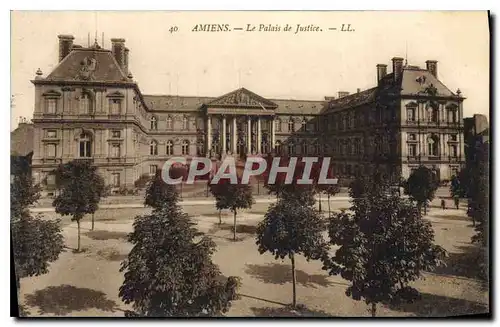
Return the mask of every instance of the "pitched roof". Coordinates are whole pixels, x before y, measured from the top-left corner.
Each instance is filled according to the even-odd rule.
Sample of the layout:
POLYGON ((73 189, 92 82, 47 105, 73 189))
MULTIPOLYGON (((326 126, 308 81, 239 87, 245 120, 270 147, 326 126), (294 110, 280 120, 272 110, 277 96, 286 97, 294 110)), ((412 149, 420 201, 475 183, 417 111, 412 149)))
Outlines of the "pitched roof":
POLYGON ((125 73, 120 67, 110 50, 93 47, 91 48, 74 48, 54 69, 47 77, 46 80, 86 80, 112 82, 130 82, 125 73))
POLYGON ((394 93, 402 95, 429 95, 441 97, 457 96, 452 92, 440 81, 427 70, 421 69, 416 66, 404 66, 402 76, 396 82, 394 79, 394 73, 386 74, 381 80, 379 84, 375 87, 337 99, 329 101, 329 110, 358 106, 375 100, 377 96, 389 93, 394 93))
POLYGON ((190 111, 194 111, 199 109, 204 104, 216 98, 213 97, 207 97, 185 96, 159 95, 143 95, 144 100, 149 110, 158 111, 172 111, 172 112, 181 110, 190 111))
POLYGON ((279 106, 276 109, 275 113, 280 114, 318 114, 327 108, 327 101, 302 100, 275 99, 271 100, 279 106))
POLYGON ((337 99, 330 101, 329 104, 328 109, 333 109, 351 107, 362 105, 362 104, 371 102, 371 101, 375 100, 378 88, 376 87, 356 93, 337 99))
POLYGON ((440 81, 428 71, 423 69, 413 68, 404 68, 401 84, 401 95, 424 95, 426 94, 447 97, 456 95, 451 91, 440 81), (436 92, 435 94, 431 94, 428 92, 436 92), (435 90, 431 89, 435 88, 435 90))

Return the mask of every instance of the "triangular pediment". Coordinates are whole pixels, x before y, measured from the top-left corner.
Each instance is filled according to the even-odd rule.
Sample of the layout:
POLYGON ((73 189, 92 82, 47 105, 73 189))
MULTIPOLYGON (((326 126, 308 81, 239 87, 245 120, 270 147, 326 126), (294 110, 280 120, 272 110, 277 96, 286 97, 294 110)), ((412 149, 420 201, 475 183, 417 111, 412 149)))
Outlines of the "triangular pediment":
POLYGON ((215 99, 207 103, 206 106, 211 107, 229 107, 258 108, 273 109, 277 108, 277 104, 250 91, 244 88, 241 88, 236 90, 215 99))

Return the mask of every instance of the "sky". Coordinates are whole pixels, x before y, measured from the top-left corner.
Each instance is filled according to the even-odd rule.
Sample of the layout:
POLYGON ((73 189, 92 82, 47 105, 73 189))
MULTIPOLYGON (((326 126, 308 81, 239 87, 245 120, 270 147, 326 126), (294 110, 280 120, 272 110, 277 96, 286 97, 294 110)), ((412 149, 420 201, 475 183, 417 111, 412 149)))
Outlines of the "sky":
POLYGON ((143 94, 164 94, 218 97, 242 86, 266 98, 322 100, 326 96, 336 96, 339 91, 353 92, 376 86, 376 64, 387 64, 391 73, 391 57, 407 57, 408 64, 425 67, 425 60, 438 60, 438 78, 454 93, 459 87, 464 97, 464 117, 477 113, 489 115, 489 32, 487 11, 468 12, 408 11, 393 12, 351 11, 310 11, 194 12, 144 11, 140 12, 78 11, 14 11, 11 15, 11 93, 14 97, 11 118, 11 130, 16 129, 19 116, 32 118, 34 102, 34 88, 31 81, 39 67, 46 77, 58 63, 58 34, 72 34, 76 44, 87 46, 89 32, 93 43, 96 32, 99 45, 110 48, 110 38, 124 38, 129 49, 129 67, 143 94), (193 28, 198 24, 228 24, 231 29, 241 27, 242 31, 216 32, 194 32, 193 28), (312 25, 320 30, 295 33, 297 24, 304 26, 312 25), (259 31, 260 26, 280 26, 280 31, 259 31), (341 32, 342 25, 346 28, 349 23, 351 32, 341 32), (257 27, 255 31, 247 31, 247 24, 257 27), (292 27, 290 33, 283 30, 287 24, 292 27))

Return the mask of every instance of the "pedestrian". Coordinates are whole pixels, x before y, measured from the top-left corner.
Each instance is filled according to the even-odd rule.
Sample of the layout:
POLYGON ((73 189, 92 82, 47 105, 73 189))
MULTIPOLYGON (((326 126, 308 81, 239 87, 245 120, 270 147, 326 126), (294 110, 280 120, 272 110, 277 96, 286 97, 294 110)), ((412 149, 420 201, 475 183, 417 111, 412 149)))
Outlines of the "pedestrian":
POLYGON ((455 197, 454 200, 455 205, 457 210, 459 209, 459 197, 455 197))
POLYGON ((444 211, 446 208, 446 203, 444 199, 442 199, 441 202, 441 206, 444 211))

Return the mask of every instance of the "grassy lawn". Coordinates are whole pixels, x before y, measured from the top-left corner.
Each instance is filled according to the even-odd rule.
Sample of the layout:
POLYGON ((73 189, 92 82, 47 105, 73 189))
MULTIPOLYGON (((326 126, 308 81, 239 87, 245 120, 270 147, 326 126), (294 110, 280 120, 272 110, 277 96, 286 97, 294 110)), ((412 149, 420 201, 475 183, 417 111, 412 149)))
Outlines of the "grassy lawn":
MULTIPOLYGON (((213 258, 225 276, 233 275, 241 277, 240 299, 235 301, 226 316, 369 316, 368 307, 361 301, 355 301, 344 295, 348 283, 339 276, 330 277, 322 270, 319 262, 308 262, 300 256, 296 261, 297 273, 297 300, 301 307, 293 312, 289 307, 292 291, 290 265, 288 260, 276 260, 270 254, 260 255, 255 244, 255 228, 270 204, 256 204, 252 209, 238 214, 237 241, 232 241, 232 212, 222 212, 223 225, 218 224, 218 212, 211 206, 189 206, 183 208, 198 225, 200 230, 213 238, 219 248, 213 258)), ((146 208, 133 209, 107 209, 96 212, 94 232, 90 230, 90 216, 84 218, 82 225, 82 253, 73 253, 77 240, 76 223, 72 223, 69 218, 63 218, 64 232, 67 249, 51 267, 49 274, 21 280, 21 301, 33 316, 123 316, 123 310, 130 308, 118 298, 118 290, 123 281, 123 276, 119 271, 120 263, 127 255, 132 245, 126 242, 126 236, 132 229, 133 217, 151 210, 146 208)), ((378 309, 378 316, 446 316, 486 312, 488 305, 488 291, 473 277, 470 260, 478 255, 470 244, 470 238, 473 233, 471 222, 465 217, 465 210, 443 210, 432 208, 427 218, 432 222, 436 235, 436 242, 449 250, 448 266, 425 274, 425 279, 414 284, 422 293, 422 299, 416 303, 394 307, 384 306, 378 309)), ((348 208, 348 203, 332 202, 332 209, 348 208)), ((55 213, 48 213, 44 215, 48 219, 55 219, 55 213)))

